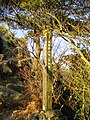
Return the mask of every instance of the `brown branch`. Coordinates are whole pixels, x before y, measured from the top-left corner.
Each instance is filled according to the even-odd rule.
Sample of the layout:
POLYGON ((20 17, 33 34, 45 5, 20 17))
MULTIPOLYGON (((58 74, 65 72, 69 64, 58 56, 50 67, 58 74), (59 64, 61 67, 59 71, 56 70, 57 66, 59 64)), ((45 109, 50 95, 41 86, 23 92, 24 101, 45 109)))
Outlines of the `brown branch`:
POLYGON ((21 19, 19 15, 13 5, 12 4, 12 8, 14 12, 19 20, 21 19))

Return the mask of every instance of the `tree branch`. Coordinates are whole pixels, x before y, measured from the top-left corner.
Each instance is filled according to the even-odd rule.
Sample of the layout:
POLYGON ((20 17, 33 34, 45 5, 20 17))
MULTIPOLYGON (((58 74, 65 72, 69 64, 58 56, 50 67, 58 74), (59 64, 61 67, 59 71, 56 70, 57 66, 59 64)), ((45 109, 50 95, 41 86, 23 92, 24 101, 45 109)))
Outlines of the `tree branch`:
POLYGON ((83 54, 78 48, 75 44, 76 43, 72 42, 72 38, 70 36, 63 33, 61 36, 63 39, 71 43, 71 44, 77 51, 80 55, 82 60, 84 60, 84 61, 90 68, 90 62, 85 58, 83 54))

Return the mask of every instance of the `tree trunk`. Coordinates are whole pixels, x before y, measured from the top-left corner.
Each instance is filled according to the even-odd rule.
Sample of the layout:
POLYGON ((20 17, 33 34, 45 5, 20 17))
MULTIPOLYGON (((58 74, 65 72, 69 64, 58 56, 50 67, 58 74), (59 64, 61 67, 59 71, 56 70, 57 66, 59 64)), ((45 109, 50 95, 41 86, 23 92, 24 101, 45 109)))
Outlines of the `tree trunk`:
POLYGON ((44 58, 45 67, 44 65, 43 76, 43 110, 45 111, 52 110, 52 42, 51 33, 47 33, 47 35, 45 39, 44 52, 45 56, 44 54, 45 57, 44 58))

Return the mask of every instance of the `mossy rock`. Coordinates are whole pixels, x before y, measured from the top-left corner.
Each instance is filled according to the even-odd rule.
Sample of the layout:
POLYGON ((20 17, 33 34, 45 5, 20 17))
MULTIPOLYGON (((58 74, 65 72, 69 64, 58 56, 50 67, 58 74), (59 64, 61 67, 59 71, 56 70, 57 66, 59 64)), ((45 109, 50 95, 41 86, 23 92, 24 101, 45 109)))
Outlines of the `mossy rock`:
POLYGON ((0 86, 0 100, 4 102, 5 103, 13 103, 22 99, 23 96, 24 95, 14 90, 8 88, 4 86, 0 86))
POLYGON ((23 85, 19 85, 10 83, 5 86, 8 88, 14 90, 20 93, 23 93, 24 89, 24 86, 23 85))

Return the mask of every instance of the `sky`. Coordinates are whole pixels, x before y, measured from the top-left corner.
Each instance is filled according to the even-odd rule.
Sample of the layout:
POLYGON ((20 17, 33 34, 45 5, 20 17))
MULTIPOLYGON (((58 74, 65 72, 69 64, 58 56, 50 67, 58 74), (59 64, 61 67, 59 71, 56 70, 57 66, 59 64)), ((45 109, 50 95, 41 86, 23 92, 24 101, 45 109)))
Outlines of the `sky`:
MULTIPOLYGON (((52 40, 53 47, 52 48, 52 55, 57 62, 63 54, 64 56, 69 54, 69 55, 74 53, 71 51, 71 49, 72 47, 69 42, 65 41, 64 39, 60 37, 55 37, 57 38, 53 37, 52 40)), ((15 37, 20 38, 24 38, 24 37, 27 33, 29 31, 25 30, 19 30, 21 29, 15 30, 11 29, 11 32, 15 33, 15 37)), ((27 47, 30 52, 30 53, 32 57, 34 55, 32 54, 31 53, 35 53, 35 48, 36 44, 32 42, 34 41, 33 40, 31 41, 30 42, 30 38, 29 41, 27 43, 27 47), (33 47, 32 46, 34 45, 34 52, 33 49, 32 50, 33 47)), ((5 26, 8 30, 8 26, 6 24, 2 23, 0 23, 0 26, 5 26)), ((43 52, 41 52, 41 59, 43 56, 43 52)))
MULTIPOLYGON (((70 44, 64 40, 60 37, 55 38, 54 36, 52 39, 53 48, 52 51, 52 55, 57 58, 57 54, 59 56, 63 53, 65 52, 66 55, 71 53, 70 48, 70 44)), ((14 33, 15 33, 15 37, 20 38, 25 38, 23 37, 27 34, 27 30, 19 30, 21 29, 15 30, 11 29, 11 32, 14 33)), ((31 47, 33 44, 33 42, 30 41, 30 38, 27 45, 29 50, 29 51, 33 52, 32 49, 32 47, 31 47)), ((8 30, 8 26, 4 23, 0 23, 0 26, 5 26, 8 30)), ((36 45, 34 43, 34 47, 34 49, 36 45)))

